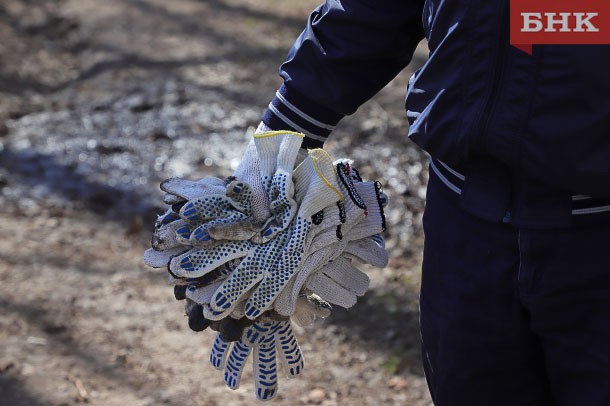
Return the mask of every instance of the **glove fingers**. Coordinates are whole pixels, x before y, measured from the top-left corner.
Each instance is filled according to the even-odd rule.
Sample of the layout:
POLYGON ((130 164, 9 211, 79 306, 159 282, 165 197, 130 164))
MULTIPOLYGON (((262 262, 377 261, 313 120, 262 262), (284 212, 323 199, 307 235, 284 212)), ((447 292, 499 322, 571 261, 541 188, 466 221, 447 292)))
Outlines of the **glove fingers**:
POLYGON ((259 400, 269 400, 274 397, 277 392, 277 367, 276 356, 275 335, 271 334, 264 339, 259 345, 254 346, 253 357, 254 383, 255 383, 256 395, 259 400))
POLYGON ((356 187, 357 180, 352 176, 352 169, 349 163, 345 161, 340 161, 335 163, 336 170, 341 188, 343 194, 346 202, 346 206, 354 206, 359 208, 366 211, 367 207, 365 202, 362 198, 356 187))
POLYGON ((271 198, 270 208, 271 212, 276 218, 277 222, 284 225, 284 229, 288 226, 293 217, 296 212, 297 207, 297 203, 292 197, 294 193, 294 186, 291 178, 291 174, 277 173, 273 177, 271 190, 270 194, 271 198))
POLYGON ((245 316, 245 300, 239 300, 237 304, 232 310, 230 314, 233 317, 238 319, 242 319, 248 320, 245 316))
POLYGON ((297 210, 297 205, 293 198, 294 190, 292 175, 294 167, 303 139, 303 134, 283 131, 272 131, 254 135, 254 140, 261 163, 261 180, 270 200, 270 210, 274 220, 267 228, 264 233, 265 238, 270 239, 274 238, 276 234, 288 227, 297 210))
POLYGON ((295 302, 292 298, 292 291, 295 290, 294 286, 295 282, 300 274, 304 270, 301 270, 295 277, 291 278, 279 294, 276 299, 273 306, 274 310, 281 315, 286 316, 291 316, 296 312, 295 302))
POLYGON ((168 208, 164 214, 162 215, 157 216, 157 219, 155 223, 155 229, 157 230, 161 228, 163 226, 172 222, 180 219, 179 215, 171 208, 168 208))
POLYGON ((215 369, 221 370, 225 367, 226 359, 228 352, 229 343, 225 342, 218 333, 212 346, 210 357, 210 362, 215 369))
POLYGON ((303 134, 287 134, 282 139, 277 157, 277 167, 272 179, 272 185, 270 193, 270 209, 280 230, 286 229, 289 225, 297 211, 297 204, 293 197, 294 193, 294 185, 292 179, 292 175, 297 157, 302 143, 303 138, 303 134))
POLYGON ((346 308, 352 307, 357 301, 357 296, 346 289, 321 272, 316 272, 307 279, 306 287, 319 296, 324 300, 330 303, 346 308))
POLYGON ((383 238, 377 235, 378 239, 372 237, 351 241, 347 245, 344 253, 353 257, 363 263, 369 264, 376 267, 381 268, 385 267, 389 261, 388 254, 383 243, 383 238), (381 244, 379 240, 379 239, 381 239, 381 244))
POLYGON ((252 347, 246 345, 240 341, 236 341, 233 345, 226 362, 224 380, 227 386, 231 389, 237 389, 239 386, 242 373, 247 359, 251 351, 252 347))
POLYGON ((190 329, 196 332, 200 332, 206 329, 210 325, 210 321, 204 317, 203 310, 202 306, 188 299, 187 298, 185 305, 185 310, 188 317, 188 324, 190 329))
POLYGON ((180 210, 180 217, 195 228, 202 223, 206 222, 212 219, 226 215, 232 208, 226 196, 224 195, 210 195, 201 197, 188 201, 180 210))
POLYGON ((168 250, 158 251, 152 248, 147 249, 144 254, 144 262, 149 266, 153 268, 166 268, 171 258, 184 252, 189 248, 183 246, 179 246, 168 250))
POLYGON ((254 344, 242 339, 244 336, 244 331, 247 327, 249 331, 251 324, 253 323, 249 320, 244 318, 240 319, 236 319, 232 317, 227 317, 219 322, 219 332, 223 340, 227 342, 233 342, 242 340, 243 343, 250 346, 254 345, 254 344))
POLYGON ((224 320, 229 318, 240 319, 245 318, 245 312, 244 308, 245 302, 243 299, 238 301, 236 305, 232 308, 226 309, 228 310, 217 311, 212 308, 209 303, 204 307, 204 314, 208 319, 213 320, 224 320))
POLYGON ((299 206, 299 216, 309 219, 313 215, 321 210, 334 204, 339 200, 343 200, 343 196, 339 190, 335 169, 332 163, 332 160, 326 151, 319 149, 309 150, 309 156, 294 170, 295 186, 295 198, 299 206))
POLYGON ((304 260, 301 268, 280 293, 275 303, 275 310, 282 315, 290 316, 295 313, 297 300, 308 277, 328 262, 328 258, 334 248, 332 246, 328 246, 313 253, 304 260))
POLYGON ((303 356, 291 326, 290 321, 281 322, 282 325, 275 336, 277 343, 277 352, 284 368, 284 370, 288 377, 292 378, 298 376, 304 368, 304 363, 303 356))
POLYGON ((302 261, 303 241, 307 235, 307 227, 304 226, 300 228, 301 232, 294 232, 289 242, 285 247, 277 267, 272 276, 263 279, 253 292, 245 307, 245 316, 251 319, 255 319, 272 306, 274 301, 300 267, 302 261))
POLYGON ((378 234, 382 233, 385 229, 385 220, 381 217, 370 214, 360 222, 352 227, 349 231, 348 235, 350 240, 357 240, 369 237, 378 234))
POLYGON ((321 269, 322 272, 336 283, 350 292, 359 296, 363 295, 368 289, 370 282, 369 276, 352 265, 348 259, 340 257, 328 264, 321 269))
POLYGON ((277 278, 264 278, 256 288, 246 303, 245 308, 245 316, 251 319, 255 319, 261 315, 265 311, 272 306, 272 304, 282 288, 282 281, 285 280, 284 276, 277 278))
POLYGON ((168 205, 172 205, 179 204, 186 201, 181 197, 177 196, 173 194, 166 193, 163 197, 162 199, 164 203, 168 205))
POLYGON ((310 245, 309 252, 316 252, 320 250, 323 250, 331 245, 340 241, 340 238, 343 238, 342 228, 338 224, 317 233, 313 238, 310 245))
POLYGON ((215 219, 200 225, 194 229, 189 238, 189 243, 194 246, 201 247, 208 247, 220 240, 246 240, 249 238, 243 238, 239 239, 235 238, 223 238, 227 236, 218 233, 217 229, 224 230, 228 229, 237 230, 235 235, 244 234, 243 230, 238 230, 242 228, 246 230, 252 229, 251 220, 247 215, 237 211, 233 211, 224 216, 215 219), (210 231, 210 229, 215 230, 214 236, 210 231))
POLYGON ((227 318, 232 314, 232 310, 231 309, 220 311, 213 310, 210 304, 208 303, 208 304, 203 306, 203 308, 204 316, 210 320, 216 321, 220 321, 227 318))
POLYGON ((247 255, 247 244, 244 242, 227 243, 219 244, 209 249, 192 249, 182 255, 175 257, 170 261, 169 270, 178 277, 193 278, 198 278, 225 264, 230 261, 247 255))
POLYGON ((270 239, 274 238, 276 234, 288 227, 297 210, 297 205, 293 198, 294 188, 292 181, 292 173, 303 139, 303 134, 287 131, 270 131, 254 135, 254 141, 260 160, 260 175, 262 184, 269 197, 271 214, 274 219, 264 232, 265 238, 270 239))
POLYGON ((187 201, 199 197, 212 194, 224 193, 226 187, 223 180, 215 177, 208 177, 195 181, 179 178, 170 178, 163 181, 160 186, 161 190, 182 200, 187 201))
POLYGON ((222 281, 218 281, 206 286, 198 287, 189 286, 186 291, 186 297, 191 300, 201 305, 205 305, 209 304, 213 295, 219 286, 221 285, 222 281))
MULTIPOLYGON (((258 154, 253 138, 248 145, 243 157, 234 173, 235 178, 247 181, 254 191, 252 201, 252 214, 256 221, 261 223, 270 218, 269 203, 269 199, 265 189, 262 184, 260 175, 261 171, 261 161, 258 154)), ((260 127, 257 130, 259 133, 260 127)))
POLYGON ((387 194, 383 193, 381 185, 379 182, 364 182, 355 184, 356 188, 359 192, 366 204, 368 209, 368 216, 367 220, 374 222, 376 227, 379 230, 376 234, 383 232, 386 226, 385 219, 384 208, 388 202, 387 194))
POLYGON ((233 188, 240 191, 239 193, 235 192, 232 194, 238 198, 236 199, 231 198, 224 195, 211 195, 202 197, 188 201, 180 210, 180 217, 186 221, 191 226, 196 227, 204 223, 214 219, 227 217, 232 213, 236 211, 249 215, 251 211, 249 203, 241 203, 239 195, 247 195, 251 196, 251 188, 245 183, 241 182, 242 188, 233 188))
MULTIPOLYGON (((278 197, 274 200, 272 200, 270 209, 273 216, 271 220, 266 226, 262 234, 265 241, 273 239, 280 232, 288 228, 295 215, 297 212, 297 203, 290 197, 284 196, 282 197, 278 197)), ((292 195, 293 193, 292 181, 290 181, 290 191, 286 192, 292 195)), ((272 193, 278 194, 276 192, 272 191, 272 193)))
MULTIPOLYGON (((218 311, 224 311, 233 309, 241 298, 257 283, 263 278, 263 271, 268 269, 268 264, 256 260, 259 258, 252 260, 246 257, 229 277, 223 282, 210 304, 212 309, 218 311)), ((264 253, 258 255, 264 255, 264 253)))
POLYGON ((285 173, 291 173, 293 169, 304 135, 299 133, 288 131, 271 131, 253 135, 253 138, 257 153, 259 157, 261 166, 260 171, 263 184, 267 186, 268 191, 273 175, 278 169, 285 173))
POLYGON ((258 233, 260 231, 260 227, 255 224, 253 219, 245 216, 243 218, 235 220, 231 222, 215 222, 211 224, 210 223, 206 223, 207 231, 214 240, 235 240, 239 241, 244 240, 248 240, 258 233))

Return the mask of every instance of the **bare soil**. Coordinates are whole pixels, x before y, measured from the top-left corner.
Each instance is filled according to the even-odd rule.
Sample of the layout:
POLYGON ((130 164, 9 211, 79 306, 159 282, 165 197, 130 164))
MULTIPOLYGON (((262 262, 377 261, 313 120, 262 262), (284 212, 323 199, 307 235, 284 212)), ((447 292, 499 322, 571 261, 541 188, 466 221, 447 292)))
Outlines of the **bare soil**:
MULTIPOLYGON (((170 176, 197 178, 208 175, 227 176, 236 165, 249 135, 281 80, 275 72, 317 1, 227 0, 2 0, 0 12, 0 405, 217 405, 243 405, 255 403, 251 370, 247 368, 240 390, 230 391, 207 361, 213 333, 189 331, 180 301, 176 301, 163 273, 150 270, 141 262, 155 214, 161 211, 159 181, 170 176)), ((425 60, 426 50, 422 43, 411 66, 353 116, 344 120, 327 146, 332 155, 353 157, 363 176, 382 180, 390 197, 387 239, 392 262, 385 270, 370 269, 372 288, 350 311, 334 310, 332 317, 296 332, 306 360, 306 372, 296 380, 282 379, 275 404, 374 405, 378 404, 431 405, 419 359, 418 302, 422 240, 421 220, 426 182, 425 156, 406 139, 407 124, 401 104, 409 74, 425 60)))

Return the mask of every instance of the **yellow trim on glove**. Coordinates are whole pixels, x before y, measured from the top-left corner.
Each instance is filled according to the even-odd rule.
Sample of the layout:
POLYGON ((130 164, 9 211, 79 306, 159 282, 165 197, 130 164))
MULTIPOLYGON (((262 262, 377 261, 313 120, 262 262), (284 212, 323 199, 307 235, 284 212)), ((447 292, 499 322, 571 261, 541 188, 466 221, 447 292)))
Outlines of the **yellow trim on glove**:
POLYGON ((286 134, 288 134, 297 136, 304 139, 305 135, 304 134, 292 131, 269 131, 262 133, 253 135, 253 138, 265 138, 286 134))
POLYGON ((316 163, 317 160, 326 159, 330 164, 330 166, 334 168, 333 161, 332 157, 324 150, 320 148, 311 149, 307 151, 312 160, 313 165, 315 170, 319 177, 323 180, 325 184, 339 196, 339 200, 343 201, 344 198, 341 192, 337 189, 323 176, 316 163), (316 155, 322 155, 320 156, 316 155))

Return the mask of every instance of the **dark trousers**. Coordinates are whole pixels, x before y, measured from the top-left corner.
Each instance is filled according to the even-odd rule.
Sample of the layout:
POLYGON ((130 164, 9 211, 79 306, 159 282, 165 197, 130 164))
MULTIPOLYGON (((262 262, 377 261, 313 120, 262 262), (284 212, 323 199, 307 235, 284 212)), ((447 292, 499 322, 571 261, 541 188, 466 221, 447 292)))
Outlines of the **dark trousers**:
POLYGON ((455 196, 431 173, 424 219, 425 243, 420 309, 423 364, 432 397, 437 406, 456 405, 512 405, 539 405, 610 406, 610 225, 582 228, 547 230, 518 229, 506 224, 486 222, 470 215, 456 207, 455 196))

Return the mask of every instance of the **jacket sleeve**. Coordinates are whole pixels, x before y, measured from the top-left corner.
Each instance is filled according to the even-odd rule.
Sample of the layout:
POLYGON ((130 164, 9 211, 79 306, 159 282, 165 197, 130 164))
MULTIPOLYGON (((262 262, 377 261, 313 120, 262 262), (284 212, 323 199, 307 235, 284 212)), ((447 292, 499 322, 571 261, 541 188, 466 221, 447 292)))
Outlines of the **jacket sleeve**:
POLYGON ((320 147, 341 118, 352 113, 393 79, 410 61, 417 45, 424 36, 422 25, 422 11, 424 0, 328 0, 310 15, 306 27, 294 44, 280 70, 284 83, 277 93, 263 116, 264 123, 274 129, 289 129, 306 134, 305 143, 307 147, 320 147))

